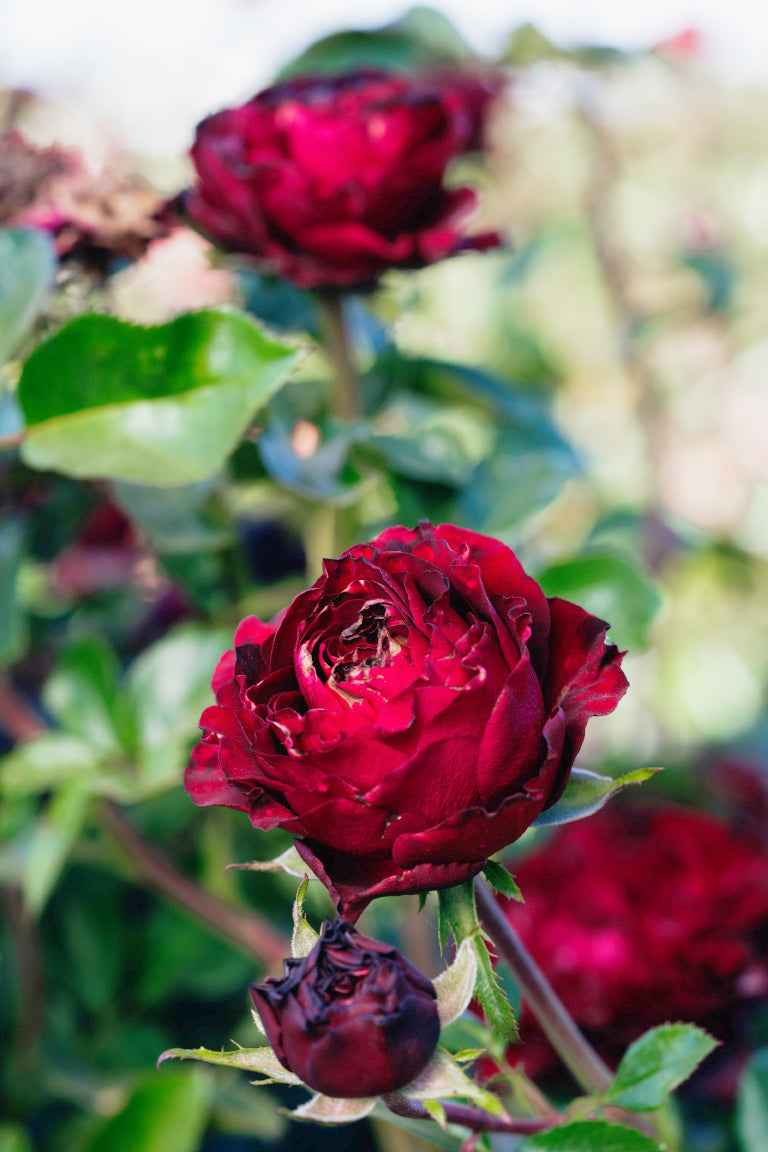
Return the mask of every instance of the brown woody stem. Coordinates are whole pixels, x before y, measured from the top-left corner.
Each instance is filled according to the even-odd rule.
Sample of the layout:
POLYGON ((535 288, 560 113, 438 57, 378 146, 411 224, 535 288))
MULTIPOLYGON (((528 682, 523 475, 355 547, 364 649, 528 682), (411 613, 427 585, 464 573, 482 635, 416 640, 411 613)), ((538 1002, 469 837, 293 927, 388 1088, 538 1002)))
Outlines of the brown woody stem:
POLYGON ((553 1046, 578 1082, 589 1093, 605 1092, 613 1082, 613 1074, 581 1032, 527 949, 508 921, 485 881, 479 878, 475 882, 477 905, 481 924, 492 941, 500 957, 507 965, 519 985, 521 994, 553 1046))
POLYGON ((322 316, 324 345, 332 367, 333 387, 331 406, 334 415, 341 420, 352 421, 359 419, 362 413, 359 381, 345 310, 345 297, 339 293, 319 292, 317 296, 322 316))
MULTIPOLYGON (((553 1127, 553 1121, 547 1119, 502 1117, 468 1106, 442 1101, 447 1122, 464 1126, 475 1132, 498 1132, 510 1134, 528 1135, 553 1127)), ((390 1093, 380 1097, 383 1104, 393 1113, 410 1119, 427 1120, 433 1119, 424 1106, 397 1093, 390 1093)))

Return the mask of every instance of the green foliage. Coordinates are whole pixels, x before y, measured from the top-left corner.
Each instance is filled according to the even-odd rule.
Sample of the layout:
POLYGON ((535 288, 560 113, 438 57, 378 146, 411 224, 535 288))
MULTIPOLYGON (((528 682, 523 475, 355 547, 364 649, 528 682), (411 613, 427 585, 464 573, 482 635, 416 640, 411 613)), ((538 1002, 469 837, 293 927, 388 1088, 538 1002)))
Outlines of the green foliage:
POLYGON ((489 884, 498 892, 508 898, 518 901, 524 901, 523 895, 511 874, 500 864, 493 860, 488 860, 483 869, 483 873, 489 884))
POLYGON ((475 902, 473 882, 438 891, 438 903, 440 919, 439 929, 441 942, 444 947, 449 929, 458 947, 465 938, 473 938, 478 968, 475 993, 494 1032, 504 1040, 516 1040, 518 1035, 514 1013, 501 987, 480 929, 475 902))
POLYGON ((283 383, 302 355, 301 351, 266 336, 248 317, 233 311, 210 310, 182 315, 166 324, 151 328, 138 327, 104 315, 87 315, 74 320, 34 351, 25 364, 19 385, 19 397, 28 427, 22 450, 23 459, 34 468, 54 469, 76 477, 108 477, 140 484, 188 485, 217 472, 255 414, 283 383))
POLYGON ((762 1152, 768 1145, 768 1048, 764 1048, 755 1053, 746 1066, 739 1085, 736 1120, 736 1124, 741 1152, 762 1152))
POLYGON ((551 808, 544 810, 533 824, 537 826, 548 826, 566 823, 588 816, 599 810, 613 796, 627 786, 639 784, 650 779, 662 769, 656 768, 635 769, 617 778, 607 777, 584 769, 572 768, 564 793, 551 808))
POLYGON ((718 1044, 707 1032, 690 1024, 665 1024, 648 1031, 631 1045, 622 1058, 613 1085, 605 1095, 605 1101, 633 1111, 648 1111, 660 1108, 676 1088, 685 1081, 718 1044))
POLYGON ((528 1138, 520 1147, 520 1152, 661 1152, 661 1146, 653 1139, 634 1129, 599 1120, 587 1120, 562 1125, 528 1138))
POLYGON ((210 1115, 212 1083, 209 1078, 184 1069, 176 1069, 169 1073, 151 1075, 139 1081, 122 1110, 104 1123, 85 1147, 84 1152, 163 1152, 196 1152, 210 1115))
POLYGON ((55 266, 55 251, 50 238, 41 230, 26 228, 0 229, 0 367, 15 352, 45 304, 53 278, 55 266))
POLYGON ((610 623, 610 638, 621 648, 637 650, 648 643, 648 630, 660 606, 660 596, 649 580, 638 570, 637 566, 619 554, 592 551, 587 554, 553 565, 537 575, 545 594, 574 601, 591 613, 610 623))
POLYGON ((0 668, 22 654, 27 637, 26 621, 18 602, 17 583, 26 535, 26 526, 20 518, 7 518, 0 526, 0 668))
POLYGON ((406 71, 416 68, 472 60, 471 50, 447 18, 434 8, 416 5, 394 22, 373 30, 351 30, 334 33, 315 42, 280 73, 281 78, 319 74, 329 74, 364 67, 406 71))

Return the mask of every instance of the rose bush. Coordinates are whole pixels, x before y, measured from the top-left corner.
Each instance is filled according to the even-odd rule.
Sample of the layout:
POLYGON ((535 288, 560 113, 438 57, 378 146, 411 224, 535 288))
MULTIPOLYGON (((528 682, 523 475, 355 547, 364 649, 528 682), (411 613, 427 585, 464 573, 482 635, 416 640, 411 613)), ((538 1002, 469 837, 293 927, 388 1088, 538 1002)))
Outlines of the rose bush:
MULTIPOLYGON (((717 1035, 726 1039, 736 1005, 749 997, 768 994, 768 855, 764 847, 736 835, 725 823, 707 814, 668 806, 623 809, 615 804, 586 820, 562 827, 543 847, 516 865, 515 873, 526 903, 504 903, 510 920, 571 1013, 606 1059, 616 1062, 627 1045, 649 1027, 669 1021, 690 1020, 701 1022, 717 1035)), ((509 1054, 535 1075, 556 1065, 558 1060, 525 1005, 520 1022, 524 1045, 509 1054)))
POLYGON ((338 1098, 374 1096, 400 1088, 416 1077, 428 1063, 437 1045, 440 1029, 435 990, 431 982, 394 948, 361 935, 347 922, 327 920, 317 944, 305 958, 285 960, 285 977, 268 979, 263 985, 250 985, 251 998, 272 1046, 281 1063, 316 1091, 338 1098))
POLYGON ((453 88, 445 77, 433 81, 366 71, 332 77, 298 80, 266 89, 241 107, 220 111, 199 124, 191 155, 198 175, 195 185, 180 197, 182 210, 195 226, 223 249, 252 256, 265 272, 277 274, 304 288, 368 288, 388 268, 418 268, 466 249, 485 249, 501 242, 496 232, 465 237, 456 224, 476 203, 475 193, 468 187, 447 189, 443 182, 449 161, 468 147, 477 145, 490 97, 474 79, 453 88))
POLYGON ((271 625, 249 617, 236 629, 234 649, 224 654, 212 678, 217 703, 201 716, 202 740, 195 749, 184 780, 191 798, 200 805, 224 805, 246 811, 257 828, 282 827, 295 834, 301 856, 326 884, 344 915, 357 914, 374 896, 450 886, 475 876, 490 855, 516 839, 563 791, 590 716, 611 712, 627 687, 617 648, 604 640, 607 625, 570 602, 546 598, 509 548, 493 539, 454 526, 422 524, 412 531, 398 526, 326 563, 323 576, 271 625))

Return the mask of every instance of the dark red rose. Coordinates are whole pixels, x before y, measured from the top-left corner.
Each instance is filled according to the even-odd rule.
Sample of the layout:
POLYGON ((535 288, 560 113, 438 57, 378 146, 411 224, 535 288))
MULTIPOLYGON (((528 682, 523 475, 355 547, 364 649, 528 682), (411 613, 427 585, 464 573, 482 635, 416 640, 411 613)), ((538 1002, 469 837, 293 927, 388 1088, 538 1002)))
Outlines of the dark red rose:
POLYGON ((566 600, 547 599, 508 547, 493 539, 454 526, 423 523, 413 530, 396 527, 324 564, 324 575, 271 625, 252 617, 238 625, 234 649, 224 654, 212 680, 218 703, 202 715, 203 741, 195 748, 184 783, 195 803, 244 809, 257 828, 283 827, 294 834, 302 857, 326 884, 344 915, 357 915, 373 897, 453 886, 478 874, 487 857, 513 841, 562 793, 590 716, 611 712, 627 687, 617 648, 604 642, 607 625, 566 600))
POLYGON ((277 274, 304 288, 369 288, 388 268, 419 268, 462 250, 491 248, 501 242, 496 232, 467 237, 457 230, 457 223, 476 203, 475 193, 467 187, 447 189, 443 182, 449 162, 478 139, 479 120, 489 103, 449 85, 443 76, 439 82, 362 70, 339 76, 298 80, 267 89, 242 106, 214 114, 199 125, 191 154, 198 176, 196 184, 180 198, 189 220, 221 248, 253 257, 265 272, 277 274))
POLYGON ((285 960, 285 977, 250 986, 251 997, 272 1046, 281 1063, 316 1091, 337 1098, 377 1096, 405 1086, 423 1070, 435 1050, 440 1030, 435 991, 431 982, 394 948, 361 935, 346 921, 326 921, 319 942, 305 958, 285 960))
MULTIPOLYGON (((727 1040, 735 1007, 747 998, 768 993, 768 853, 710 815, 671 806, 628 808, 612 805, 591 818, 562 827, 541 849, 516 864, 515 873, 526 903, 505 905, 508 917, 579 1025, 609 1062, 616 1064, 627 1045, 648 1028, 668 1021, 691 1020, 703 1024, 721 1038, 727 1040)), ((523 1047, 510 1051, 534 1075, 557 1066, 557 1058, 524 1005, 521 1021, 523 1047)))

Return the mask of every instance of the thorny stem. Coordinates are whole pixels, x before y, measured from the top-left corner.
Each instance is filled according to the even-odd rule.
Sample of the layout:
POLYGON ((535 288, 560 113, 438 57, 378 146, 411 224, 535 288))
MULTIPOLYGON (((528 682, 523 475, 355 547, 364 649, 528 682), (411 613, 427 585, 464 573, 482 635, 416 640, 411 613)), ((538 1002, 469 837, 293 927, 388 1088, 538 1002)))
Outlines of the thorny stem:
POLYGON ((320 291, 317 295, 322 316, 324 345, 332 367, 333 385, 331 408, 336 418, 346 421, 353 421, 359 418, 362 412, 359 381, 345 311, 345 297, 340 294, 320 291))
MULTIPOLYGON (((131 821, 116 804, 104 800, 98 808, 100 822, 118 843, 140 878, 145 884, 178 905, 240 948, 248 955, 270 967, 275 967, 290 954, 290 943, 266 919, 255 913, 245 913, 210 893, 178 871, 163 853, 147 842, 131 821)), ((0 726, 16 743, 24 743, 48 731, 48 727, 6 678, 0 678, 0 726)))
POLYGON ((611 1086, 614 1076, 580 1031, 518 935, 509 923, 485 882, 479 878, 475 882, 477 905, 481 924, 491 939, 500 957, 507 965, 520 987, 521 993, 551 1043, 581 1086, 589 1093, 602 1093, 611 1086))
MULTIPOLYGON (((497 1132, 521 1135, 530 1135, 553 1127, 552 1119, 502 1117, 468 1106, 446 1102, 442 1102, 447 1122, 465 1126, 475 1132, 497 1132)), ((397 1093, 390 1093, 380 1097, 383 1104, 393 1113, 410 1119, 430 1120, 432 1117, 424 1106, 397 1093)))

